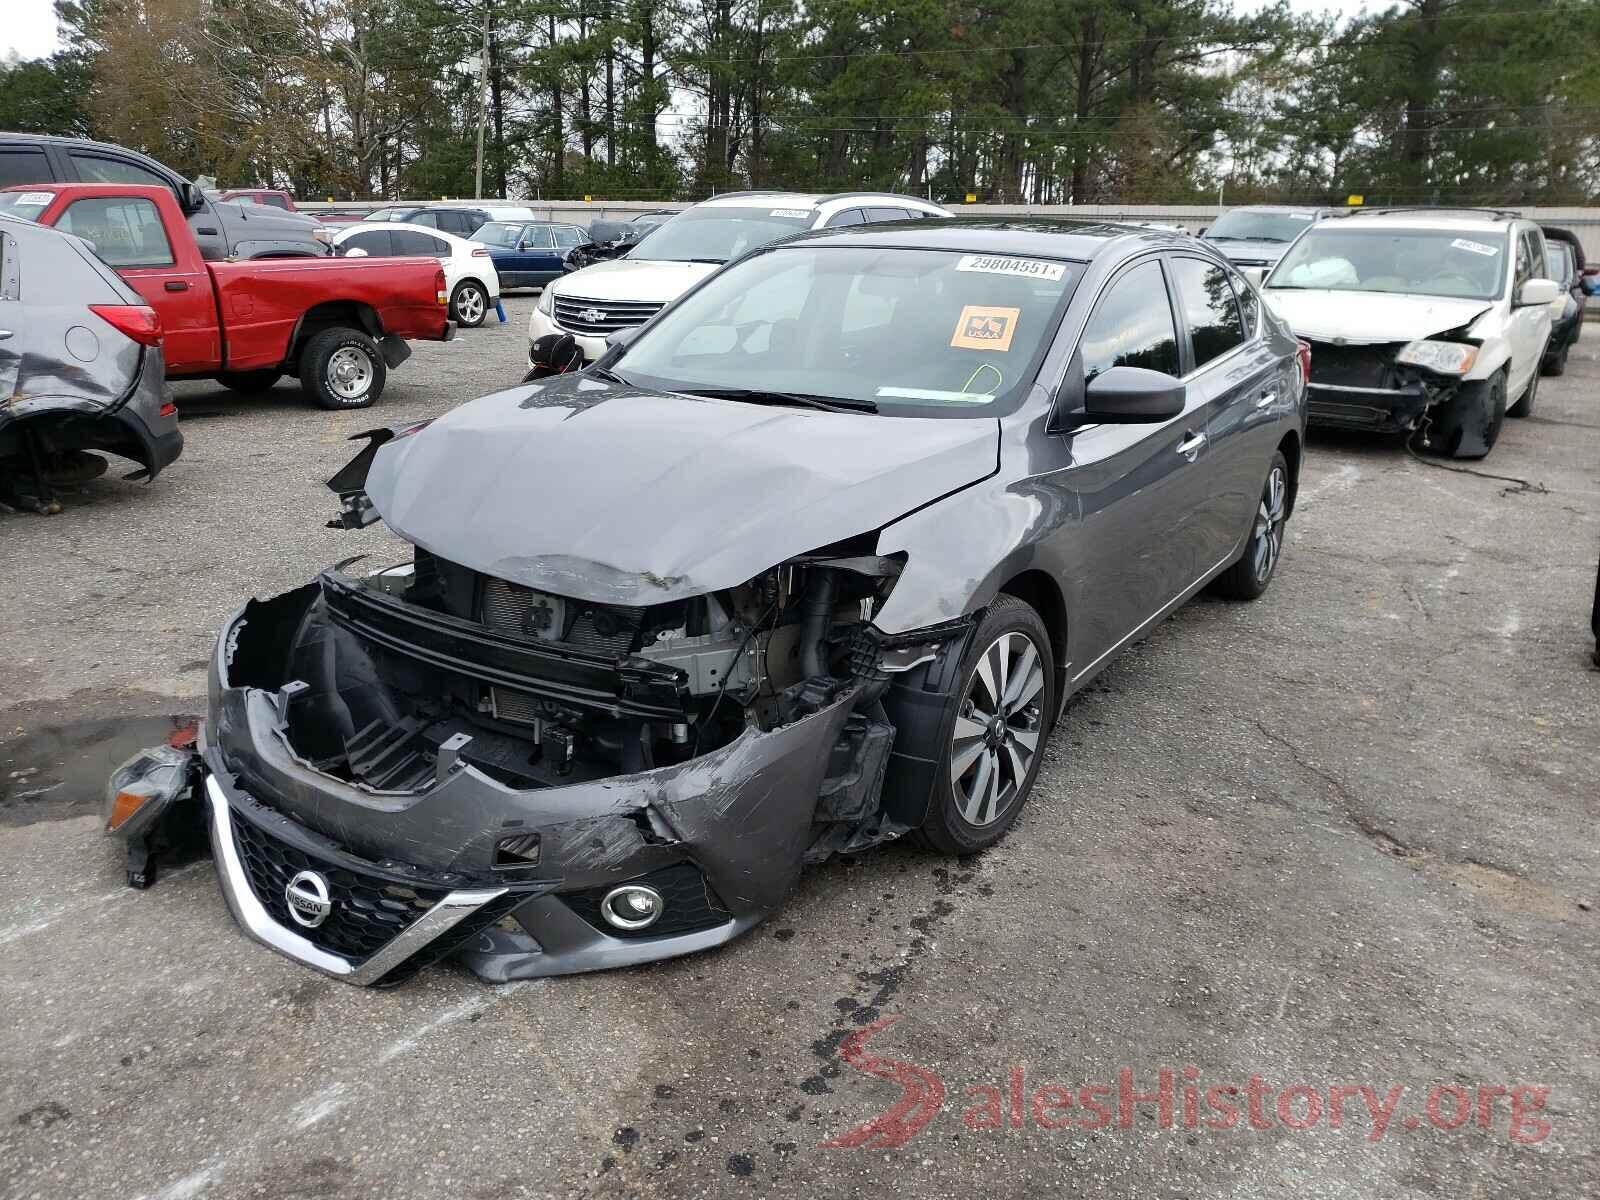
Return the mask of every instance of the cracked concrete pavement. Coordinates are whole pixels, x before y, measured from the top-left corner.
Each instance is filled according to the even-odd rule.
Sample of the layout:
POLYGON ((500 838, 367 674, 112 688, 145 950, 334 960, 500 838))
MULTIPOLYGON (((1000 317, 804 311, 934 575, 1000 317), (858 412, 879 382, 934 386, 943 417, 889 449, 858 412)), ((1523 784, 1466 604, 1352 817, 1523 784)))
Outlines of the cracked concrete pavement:
MULTIPOLYGON (((0 516, 0 1003, 0 1197, 377 1197, 1038 1195, 1401 1197, 1597 1194, 1600 1005, 1596 1005, 1600 682, 1586 623, 1600 541, 1600 372, 1594 331, 1479 470, 1541 484, 1543 491, 1420 463, 1391 440, 1319 435, 1311 446, 1282 569, 1267 597, 1247 606, 1200 599, 1135 647, 1070 706, 1021 823, 994 852, 956 862, 897 846, 810 870, 778 916, 723 951, 638 969, 492 989, 449 967, 391 993, 364 993, 311 974, 240 937, 202 861, 141 894, 123 888, 118 847, 99 832, 98 787, 110 762, 202 705, 205 660, 218 622, 247 595, 274 593, 355 552, 404 557, 387 533, 327 531, 323 479, 349 456, 348 433, 434 414, 519 376, 528 298, 516 297, 511 322, 417 349, 373 413, 324 414, 283 385, 269 402, 241 400, 211 384, 180 385, 187 451, 152 487, 100 480, 70 497, 60 517, 0 516), (900 1098, 913 1077, 929 1117, 902 1145, 826 1146, 900 1098), (1266 1127, 1212 1128, 1206 1091, 1262 1077, 1266 1127), (1173 1126, 1150 1099, 1120 1124, 1119 1070, 1146 1094, 1173 1070, 1173 1126), (1323 1112, 1309 1129, 1288 1128, 1274 1101, 1293 1084, 1316 1089, 1323 1112), (1397 1099, 1382 1137, 1358 1085, 1397 1099), (1526 1092, 1516 1138, 1506 1087, 1547 1086, 1541 1109, 1526 1092), (1330 1128, 1334 1087, 1350 1085, 1341 1128, 1330 1128), (1184 1086, 1196 1086, 1201 1120, 1186 1122, 1184 1086), (1086 1129, 1097 1094, 1112 1119, 1086 1129)), ((1304 1124, 1310 1100, 1296 1092, 1287 1112, 1304 1124)))

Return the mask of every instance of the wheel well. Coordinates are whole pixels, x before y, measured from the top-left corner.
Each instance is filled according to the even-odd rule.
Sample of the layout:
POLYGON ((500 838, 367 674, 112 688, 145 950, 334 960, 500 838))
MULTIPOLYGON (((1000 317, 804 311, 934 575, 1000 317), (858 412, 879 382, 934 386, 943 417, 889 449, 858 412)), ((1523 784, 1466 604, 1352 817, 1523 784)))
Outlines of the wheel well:
POLYGON ((321 303, 310 308, 303 314, 291 340, 287 359, 292 366, 296 362, 306 342, 316 334, 326 329, 343 327, 357 329, 376 339, 383 338, 382 323, 375 309, 370 305, 357 301, 342 300, 321 303))
POLYGON ((1049 633, 1054 658, 1058 667, 1067 662, 1067 616, 1064 602, 1058 585, 1046 572, 1039 570, 1028 570, 1012 578, 1000 587, 999 592, 1013 597, 1029 605, 1039 614, 1049 633))
POLYGON ((1297 494, 1302 455, 1301 443, 1298 433, 1291 431, 1280 441, 1278 449, 1284 456, 1289 469, 1289 483, 1286 507, 1286 512, 1292 514, 1297 494))

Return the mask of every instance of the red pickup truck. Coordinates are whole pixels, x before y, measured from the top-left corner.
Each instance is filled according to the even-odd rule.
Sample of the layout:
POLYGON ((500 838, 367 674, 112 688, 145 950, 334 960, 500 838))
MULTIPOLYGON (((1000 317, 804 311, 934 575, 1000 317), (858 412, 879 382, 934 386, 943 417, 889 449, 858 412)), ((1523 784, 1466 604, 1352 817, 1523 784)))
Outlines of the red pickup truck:
POLYGON ((113 184, 46 184, 0 189, 0 209, 80 236, 161 315, 168 378, 215 378, 235 390, 253 393, 269 390, 284 374, 297 374, 306 393, 325 409, 368 407, 380 397, 388 371, 411 355, 405 339, 448 340, 454 336, 444 272, 433 258, 289 258, 206 262, 171 191, 162 187, 113 184))

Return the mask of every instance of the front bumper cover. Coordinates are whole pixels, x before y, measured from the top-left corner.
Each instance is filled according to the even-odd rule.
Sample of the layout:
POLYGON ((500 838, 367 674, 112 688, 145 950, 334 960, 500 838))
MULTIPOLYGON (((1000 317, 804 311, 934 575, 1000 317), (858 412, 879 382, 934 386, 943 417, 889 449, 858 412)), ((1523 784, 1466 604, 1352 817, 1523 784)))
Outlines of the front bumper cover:
POLYGON ((689 953, 727 942, 757 924, 780 904, 798 876, 810 840, 823 776, 855 696, 849 690, 815 712, 767 732, 752 728, 718 750, 680 764, 559 787, 518 790, 462 762, 421 792, 379 792, 326 775, 298 757, 285 735, 272 694, 260 687, 227 686, 230 659, 248 622, 270 620, 270 602, 247 605, 225 624, 213 663, 211 700, 202 740, 206 815, 223 888, 239 924, 256 940, 326 974, 357 984, 397 982, 419 966, 454 953, 480 976, 494 982, 616 967, 689 953), (351 903, 371 907, 389 885, 421 894, 417 921, 385 942, 361 941, 370 958, 343 950, 315 931, 295 930, 280 895, 291 864, 363 890, 351 903), (618 884, 688 877, 698 919, 656 936, 609 931, 593 920, 593 894, 618 884), (538 837, 538 865, 510 870, 496 868, 495 845, 510 835, 538 837), (251 871, 240 848, 240 823, 269 841, 275 871, 251 871))

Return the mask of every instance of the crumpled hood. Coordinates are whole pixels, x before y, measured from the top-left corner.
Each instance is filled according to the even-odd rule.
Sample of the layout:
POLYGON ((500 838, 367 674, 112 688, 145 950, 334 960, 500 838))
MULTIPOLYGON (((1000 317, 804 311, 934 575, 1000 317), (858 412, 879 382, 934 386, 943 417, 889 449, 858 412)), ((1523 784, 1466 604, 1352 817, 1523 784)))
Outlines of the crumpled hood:
POLYGON ((1267 303, 1299 336, 1328 341, 1342 338, 1349 343, 1389 343, 1412 340, 1469 325, 1493 305, 1490 301, 1386 293, 1309 289, 1267 288, 1261 291, 1267 303))
POLYGON ((580 375, 512 389, 462 405, 419 432, 383 445, 369 470, 365 491, 392 530, 434 554, 495 577, 594 602, 644 606, 735 586, 789 558, 880 527, 922 505, 992 474, 997 467, 998 421, 988 418, 911 418, 833 413, 620 388, 580 375))
POLYGON ((629 259, 625 258, 599 262, 562 277, 551 285, 556 294, 577 298, 664 303, 670 302, 719 268, 718 264, 629 259))

